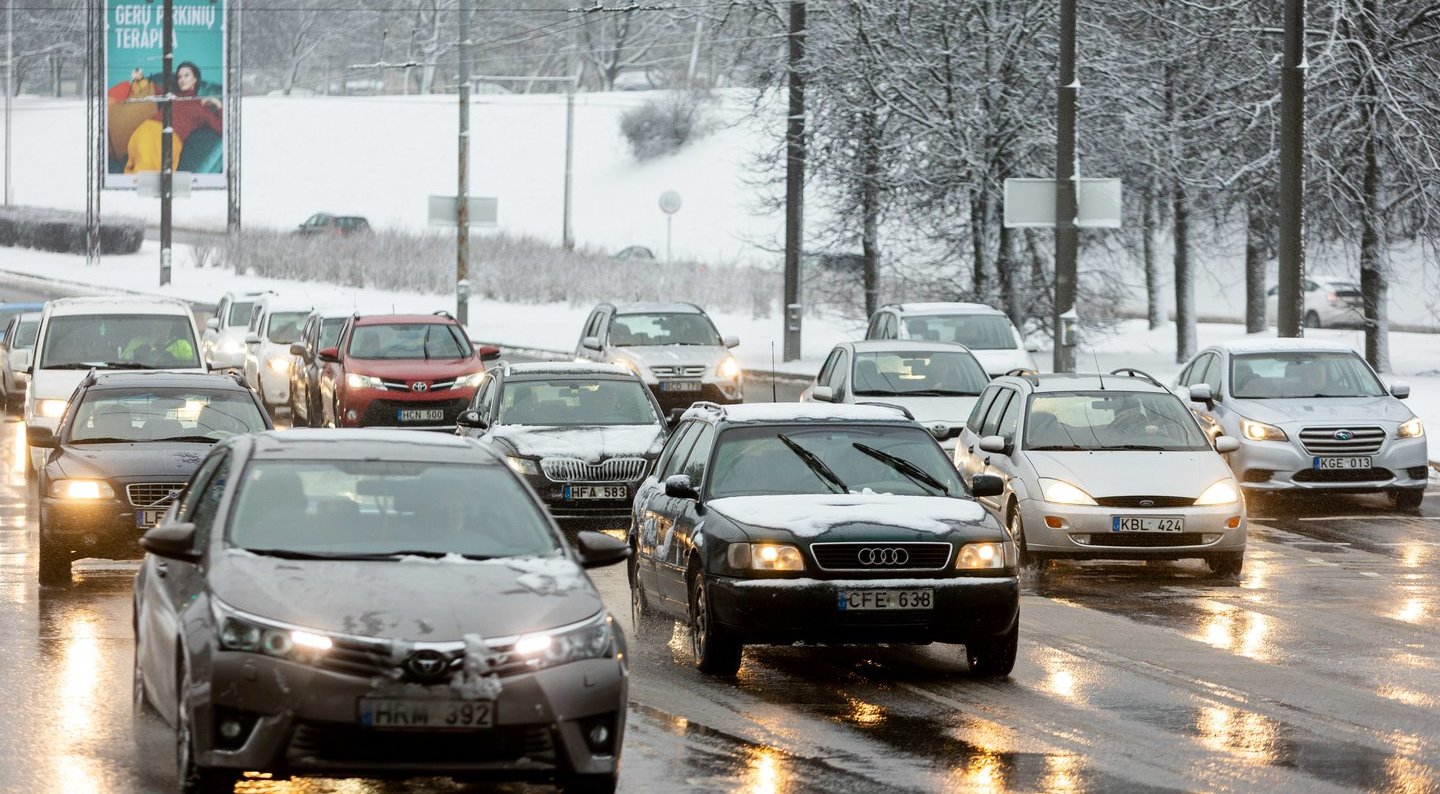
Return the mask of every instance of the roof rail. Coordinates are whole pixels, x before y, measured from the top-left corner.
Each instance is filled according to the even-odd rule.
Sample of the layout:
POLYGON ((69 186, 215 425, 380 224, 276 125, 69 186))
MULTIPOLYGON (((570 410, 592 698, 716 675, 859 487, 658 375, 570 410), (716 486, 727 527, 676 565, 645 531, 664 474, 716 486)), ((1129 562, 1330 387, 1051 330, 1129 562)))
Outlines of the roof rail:
POLYGON ((1151 375, 1141 370, 1131 367, 1122 367, 1112 371, 1108 374, 1143 378, 1158 387, 1164 389, 1164 385, 1151 375))
POLYGON ((444 309, 440 309, 431 313, 435 316, 441 316, 445 317, 449 319, 455 319, 453 315, 449 311, 444 309))
POLYGON ((682 413, 686 413, 697 410, 714 414, 723 419, 726 415, 725 406, 711 401, 698 401, 691 404, 691 406, 682 413))
POLYGON ((909 409, 902 405, 892 403, 877 401, 862 401, 854 403, 857 405, 866 405, 882 407, 892 409, 898 411, 908 419, 914 420, 915 418, 913 414, 909 409))
POLYGON ((97 368, 91 367, 83 379, 80 385, 86 387, 94 385, 97 379, 97 368))
POLYGON ((241 372, 234 370, 230 370, 228 373, 229 377, 238 385, 247 389, 250 389, 249 385, 244 376, 241 372))

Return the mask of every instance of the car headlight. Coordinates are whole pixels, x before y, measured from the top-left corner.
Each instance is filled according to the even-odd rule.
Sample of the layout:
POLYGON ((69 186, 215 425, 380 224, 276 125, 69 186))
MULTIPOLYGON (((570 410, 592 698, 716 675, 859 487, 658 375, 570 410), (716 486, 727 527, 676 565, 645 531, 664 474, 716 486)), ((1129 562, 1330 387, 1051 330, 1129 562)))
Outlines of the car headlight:
POLYGON ((333 641, 325 635, 303 629, 267 623, 250 617, 237 614, 217 602, 212 601, 217 625, 220 627, 217 639, 221 650, 253 653, 299 661, 307 661, 322 655, 332 647, 333 641))
POLYGON ((1275 426, 1246 419, 1241 419, 1241 434, 1247 439, 1255 441, 1287 441, 1288 437, 1283 430, 1275 426))
POLYGON ((116 496, 113 489, 106 481, 87 479, 62 479, 50 481, 49 489, 50 496, 62 499, 89 500, 112 499, 116 496))
POLYGON ((1198 506, 1231 504, 1239 500, 1239 492, 1233 480, 1225 479, 1214 483, 1206 489, 1193 503, 1198 506))
POLYGON ((245 345, 238 339, 230 338, 223 341, 219 347, 221 353, 229 355, 241 355, 245 350, 245 345))
POLYGON ((68 400, 50 399, 36 400, 35 413, 46 418, 60 418, 64 413, 68 400))
POLYGON ((793 545, 761 543, 731 543, 727 549, 727 561, 732 569, 743 570, 786 571, 803 571, 805 567, 802 554, 798 548, 793 545))
POLYGON ((455 388, 478 388, 485 374, 484 371, 458 377, 455 383, 455 388))
POLYGON ((288 373, 291 362, 290 358, 277 357, 268 359, 267 366, 273 373, 279 374, 288 373))
POLYGON ((535 476, 539 474, 538 462, 533 459, 516 456, 507 456, 505 460, 507 465, 518 474, 525 476, 535 476))
POLYGON ((1040 478, 1044 501, 1060 504, 1085 505, 1097 505, 1096 501, 1087 493, 1075 485, 1061 480, 1049 478, 1040 478))
POLYGON ((381 378, 353 373, 349 373, 346 377, 346 386, 352 389, 380 389, 384 388, 381 378))
POLYGON ((548 667, 586 659, 601 658, 611 655, 614 650, 613 617, 605 612, 600 617, 577 626, 550 631, 526 634, 519 637, 513 647, 513 653, 525 660, 528 667, 548 667))
POLYGON ((721 362, 716 371, 717 376, 723 379, 730 380, 736 379, 741 373, 741 368, 736 359, 732 355, 721 362))
POLYGON ((1423 423, 1417 416, 1403 423, 1397 428, 1396 435, 1397 438, 1418 438, 1424 435, 1423 423))
POLYGON ((966 543, 957 555, 955 569, 960 570, 999 570, 1016 566, 1017 551, 1013 543, 1007 542, 966 543))

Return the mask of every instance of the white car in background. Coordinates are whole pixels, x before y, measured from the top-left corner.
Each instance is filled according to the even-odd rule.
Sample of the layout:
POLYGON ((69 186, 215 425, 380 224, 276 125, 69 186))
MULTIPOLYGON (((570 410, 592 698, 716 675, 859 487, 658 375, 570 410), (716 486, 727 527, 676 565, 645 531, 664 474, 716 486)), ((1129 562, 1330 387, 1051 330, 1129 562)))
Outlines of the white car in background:
POLYGON ((3 349, 3 358, 0 363, 3 368, 4 408, 6 413, 18 410, 22 406, 29 378, 26 373, 37 335, 41 313, 37 311, 18 315, 12 318, 0 338, 0 345, 3 349))
POLYGON ((935 436, 947 453, 953 453, 956 439, 990 377, 973 354, 963 346, 944 342, 868 340, 838 344, 831 352, 816 379, 800 396, 801 402, 862 403, 877 402, 903 407, 935 436))
POLYGON ((267 410, 273 415, 276 408, 290 404, 291 368, 294 357, 290 345, 300 341, 305 324, 314 308, 309 302, 285 299, 274 295, 263 295, 255 300, 250 323, 245 335, 244 377, 248 385, 260 395, 267 410))
POLYGON ((244 293, 226 293, 217 306, 215 314, 206 321, 201 343, 202 359, 207 368, 213 370, 242 369, 245 362, 245 336, 251 320, 256 299, 270 293, 260 292, 244 293))
POLYGON ((880 339, 948 342, 963 345, 973 353, 992 378, 1017 369, 1036 370, 1036 364, 1032 355, 1039 347, 1027 343, 1006 314, 986 304, 958 302, 890 304, 883 306, 871 317, 865 339, 880 339))
MULTIPOLYGON (((1351 280, 1316 277, 1303 279, 1303 296, 1302 323, 1306 328, 1337 327, 1364 328, 1363 297, 1358 283, 1351 280)), ((1266 293, 1266 317, 1269 324, 1276 324, 1278 315, 1278 285, 1270 288, 1266 293)))

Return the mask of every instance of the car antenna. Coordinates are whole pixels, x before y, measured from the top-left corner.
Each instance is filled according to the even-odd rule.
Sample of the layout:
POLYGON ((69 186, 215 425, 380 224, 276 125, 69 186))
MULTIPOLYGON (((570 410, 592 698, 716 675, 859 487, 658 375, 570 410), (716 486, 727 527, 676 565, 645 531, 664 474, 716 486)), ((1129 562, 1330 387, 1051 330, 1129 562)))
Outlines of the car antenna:
POLYGON ((772 391, 772 402, 778 402, 778 387, 776 381, 775 348, 773 339, 770 344, 772 357, 772 369, 771 373, 772 391))
POLYGON ((1097 375, 1100 383, 1100 388, 1103 392, 1105 389, 1103 378, 1100 365, 1098 363, 1098 353, 1092 346, 1092 358, 1095 363, 1097 375))

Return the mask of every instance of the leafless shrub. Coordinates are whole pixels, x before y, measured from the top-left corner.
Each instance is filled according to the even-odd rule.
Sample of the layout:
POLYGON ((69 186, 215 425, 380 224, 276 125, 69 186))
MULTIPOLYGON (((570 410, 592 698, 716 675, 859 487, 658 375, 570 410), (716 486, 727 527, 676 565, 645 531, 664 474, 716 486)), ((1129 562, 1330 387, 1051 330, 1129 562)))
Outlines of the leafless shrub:
POLYGON ((679 149, 688 141, 702 136, 711 129, 710 112, 713 99, 707 90, 668 90, 660 98, 626 111, 620 118, 621 131, 629 142, 633 153, 638 160, 645 160, 671 153, 679 149))

